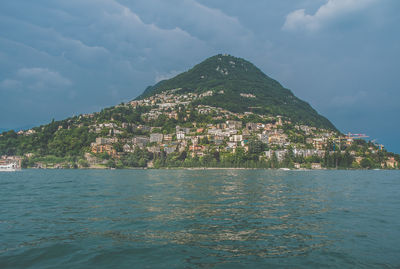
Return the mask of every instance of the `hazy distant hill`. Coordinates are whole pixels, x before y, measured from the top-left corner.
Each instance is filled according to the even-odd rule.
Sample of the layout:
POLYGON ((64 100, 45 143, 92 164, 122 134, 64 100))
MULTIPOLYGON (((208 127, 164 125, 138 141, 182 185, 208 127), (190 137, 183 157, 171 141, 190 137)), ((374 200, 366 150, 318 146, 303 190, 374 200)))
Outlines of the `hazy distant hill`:
POLYGON ((241 112, 250 111, 262 114, 280 115, 285 116, 296 122, 336 130, 335 126, 326 118, 320 115, 307 103, 298 98, 289 90, 283 87, 280 83, 264 74, 261 70, 251 63, 243 59, 227 55, 217 55, 207 59, 186 72, 182 73, 171 79, 162 81, 153 86, 147 88, 137 99, 142 99, 167 90, 181 88, 178 93, 191 92, 200 93, 212 90, 217 93, 212 96, 207 97, 197 101, 198 104, 202 104, 225 108, 233 112, 241 112))

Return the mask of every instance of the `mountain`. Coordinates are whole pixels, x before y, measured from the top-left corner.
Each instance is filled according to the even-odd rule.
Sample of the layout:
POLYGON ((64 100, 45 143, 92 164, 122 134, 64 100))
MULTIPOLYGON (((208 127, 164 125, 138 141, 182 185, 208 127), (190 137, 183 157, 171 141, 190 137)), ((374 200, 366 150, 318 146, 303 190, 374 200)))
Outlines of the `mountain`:
POLYGON ((298 168, 400 168, 400 155, 388 152, 380 145, 350 136, 344 136, 325 118, 318 114, 310 105, 294 96, 293 93, 263 73, 251 63, 242 59, 224 55, 218 55, 208 59, 186 72, 148 88, 135 100, 104 109, 98 112, 76 116, 26 130, 11 130, 0 133, 0 163, 20 163, 24 167, 49 168, 117 168, 140 167, 160 168, 165 167, 195 167, 298 168))
POLYGON ((320 115, 306 102, 296 97, 290 90, 285 88, 278 82, 265 74, 253 64, 246 60, 228 55, 222 55, 220 54, 207 59, 186 72, 180 74, 168 80, 161 81, 155 85, 147 88, 136 100, 140 100, 171 89, 180 89, 176 93, 186 93, 190 92, 200 94, 212 90, 215 94, 205 97, 195 103, 223 108, 233 112, 239 113, 249 111, 260 114, 265 114, 274 116, 279 115, 290 118, 294 122, 332 130, 337 130, 333 124, 326 118, 320 115))

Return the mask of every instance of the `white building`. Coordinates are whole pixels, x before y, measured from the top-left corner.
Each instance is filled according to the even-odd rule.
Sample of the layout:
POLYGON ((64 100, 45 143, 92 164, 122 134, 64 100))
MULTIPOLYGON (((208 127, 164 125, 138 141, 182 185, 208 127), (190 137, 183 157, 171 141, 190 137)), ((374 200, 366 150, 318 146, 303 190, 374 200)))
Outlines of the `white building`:
POLYGON ((241 135, 233 135, 230 140, 236 142, 241 142, 243 140, 243 136, 241 135))
POLYGON ((185 133, 182 131, 180 131, 176 133, 177 139, 178 140, 184 140, 185 138, 185 133))
POLYGON ((161 143, 163 139, 163 134, 159 133, 154 133, 150 134, 150 142, 152 142, 161 143))

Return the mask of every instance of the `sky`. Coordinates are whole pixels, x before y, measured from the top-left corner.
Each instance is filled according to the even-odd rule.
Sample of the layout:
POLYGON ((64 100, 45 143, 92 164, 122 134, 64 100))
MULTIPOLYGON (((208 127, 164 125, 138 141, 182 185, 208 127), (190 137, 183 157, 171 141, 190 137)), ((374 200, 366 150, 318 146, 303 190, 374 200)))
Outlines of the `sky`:
POLYGON ((300 98, 308 102, 320 113, 332 121, 341 132, 364 133, 384 144, 388 150, 400 153, 400 104, 399 78, 400 46, 400 0, 168 0, 67 0, 13 0, 0 2, 0 115, 0 129, 18 129, 48 123, 54 118, 58 120, 74 115, 99 111, 103 108, 131 100, 137 96, 148 86, 186 70, 205 59, 219 53, 226 53, 249 60, 300 98))

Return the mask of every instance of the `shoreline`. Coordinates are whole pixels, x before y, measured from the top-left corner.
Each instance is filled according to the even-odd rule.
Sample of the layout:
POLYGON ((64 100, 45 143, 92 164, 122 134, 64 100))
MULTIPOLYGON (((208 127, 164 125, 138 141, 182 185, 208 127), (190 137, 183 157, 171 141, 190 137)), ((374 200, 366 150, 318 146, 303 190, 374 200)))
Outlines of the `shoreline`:
POLYGON ((89 167, 85 168, 22 168, 17 171, 28 170, 260 170, 283 171, 399 171, 399 169, 356 169, 352 168, 348 169, 325 168, 319 169, 310 169, 302 168, 298 169, 284 168, 253 168, 231 167, 163 167, 159 168, 137 167, 122 168, 116 169, 118 168, 96 167, 89 167))

